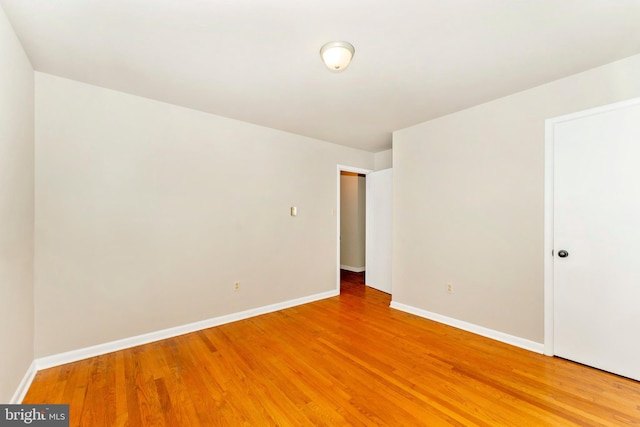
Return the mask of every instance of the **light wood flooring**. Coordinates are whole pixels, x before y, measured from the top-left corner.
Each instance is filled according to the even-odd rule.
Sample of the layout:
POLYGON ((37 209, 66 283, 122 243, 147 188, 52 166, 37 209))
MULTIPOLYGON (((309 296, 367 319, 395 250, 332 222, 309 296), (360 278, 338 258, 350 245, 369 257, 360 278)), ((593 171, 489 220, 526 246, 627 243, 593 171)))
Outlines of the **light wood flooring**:
POLYGON ((362 275, 344 272, 341 296, 41 371, 38 373, 23 403, 70 403, 71 426, 99 427, 104 426, 422 426, 609 426, 640 425, 640 383, 563 360, 536 354, 388 308, 390 296, 362 285, 362 275))

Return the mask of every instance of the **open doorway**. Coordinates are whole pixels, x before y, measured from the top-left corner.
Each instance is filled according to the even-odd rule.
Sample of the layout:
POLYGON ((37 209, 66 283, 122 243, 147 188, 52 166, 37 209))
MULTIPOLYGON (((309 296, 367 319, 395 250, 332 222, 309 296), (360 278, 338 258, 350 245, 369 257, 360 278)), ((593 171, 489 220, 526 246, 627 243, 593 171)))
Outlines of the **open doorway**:
POLYGON ((345 265, 341 258, 341 176, 341 172, 350 172, 357 175, 361 174, 365 176, 365 247, 363 251, 365 255, 365 261, 363 266, 365 270, 364 281, 367 286, 389 294, 392 294, 392 284, 391 263, 392 253, 391 249, 392 231, 392 168, 375 171, 354 168, 338 165, 337 176, 337 240, 336 285, 338 293, 340 292, 340 267, 345 265))
POLYGON ((345 171, 340 171, 340 237, 339 241, 340 249, 340 259, 341 283, 343 283, 345 278, 351 283, 365 283, 366 225, 366 174, 345 171))
POLYGON ((356 273, 361 273, 365 271, 366 220, 366 175, 347 171, 341 171, 340 178, 340 269, 356 273))
POLYGON ((366 269, 366 174, 372 171, 363 169, 339 165, 337 172, 337 281, 337 289, 340 293, 340 281, 341 271, 355 275, 362 275, 363 282, 366 269))

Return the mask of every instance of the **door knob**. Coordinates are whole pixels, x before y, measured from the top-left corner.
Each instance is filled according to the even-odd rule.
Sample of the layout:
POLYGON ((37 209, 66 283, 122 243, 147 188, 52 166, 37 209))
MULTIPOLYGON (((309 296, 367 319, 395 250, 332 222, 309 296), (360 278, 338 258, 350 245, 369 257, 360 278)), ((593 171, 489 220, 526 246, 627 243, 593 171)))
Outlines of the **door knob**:
POLYGON ((561 250, 558 252, 558 256, 562 258, 568 257, 569 253, 565 250, 561 250))

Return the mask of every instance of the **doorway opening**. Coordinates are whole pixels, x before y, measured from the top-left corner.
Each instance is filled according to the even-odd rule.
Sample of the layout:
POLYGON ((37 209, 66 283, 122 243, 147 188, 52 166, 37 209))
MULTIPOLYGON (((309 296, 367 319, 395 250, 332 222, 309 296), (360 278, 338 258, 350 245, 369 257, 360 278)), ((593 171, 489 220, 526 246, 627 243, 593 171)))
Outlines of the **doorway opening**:
POLYGON ((364 285, 366 260, 366 175, 361 173, 341 171, 340 176, 340 254, 341 286, 343 279, 348 279, 352 282, 364 285))
POLYGON ((340 293, 341 273, 344 269, 346 274, 363 275, 363 282, 366 269, 366 181, 366 176, 370 170, 338 165, 337 174, 337 266, 336 290, 340 293))

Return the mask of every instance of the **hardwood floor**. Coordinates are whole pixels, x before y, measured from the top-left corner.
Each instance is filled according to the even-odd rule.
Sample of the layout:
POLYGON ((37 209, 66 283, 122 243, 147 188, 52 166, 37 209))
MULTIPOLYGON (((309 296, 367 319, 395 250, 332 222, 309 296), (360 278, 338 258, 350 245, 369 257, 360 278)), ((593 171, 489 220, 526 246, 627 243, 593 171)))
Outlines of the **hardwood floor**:
POLYGON ((390 296, 362 285, 362 275, 344 272, 341 296, 41 371, 37 375, 23 403, 70 403, 71 426, 355 426, 449 426, 607 426, 640 425, 640 383, 559 359, 535 354, 389 308, 390 296))

